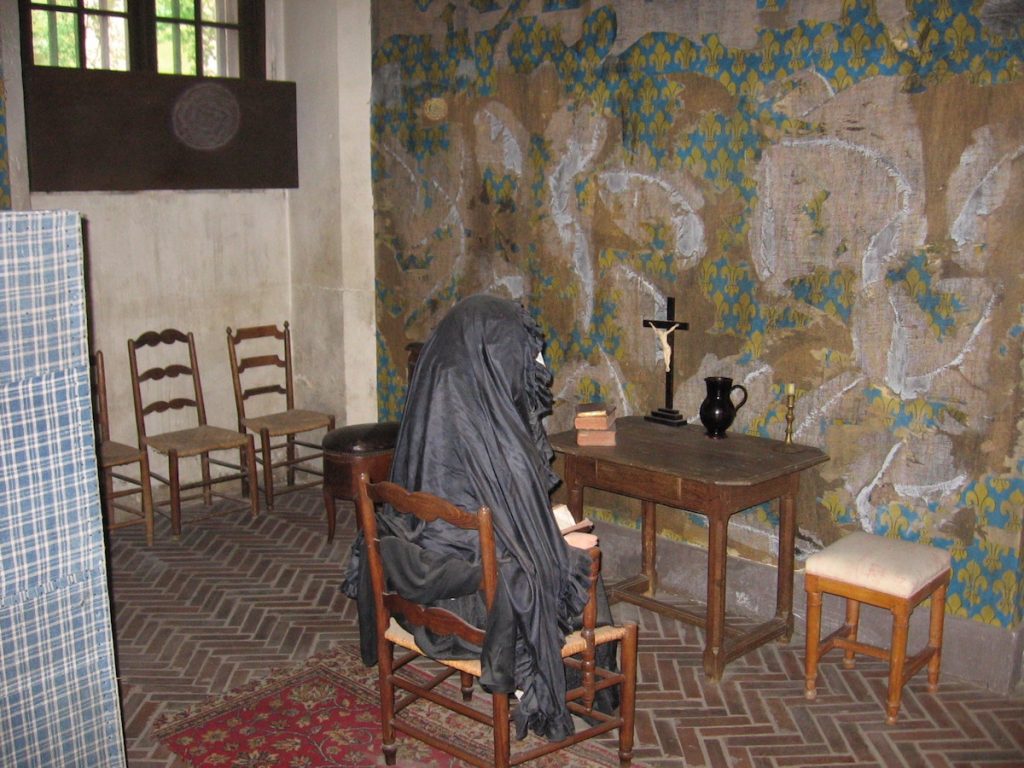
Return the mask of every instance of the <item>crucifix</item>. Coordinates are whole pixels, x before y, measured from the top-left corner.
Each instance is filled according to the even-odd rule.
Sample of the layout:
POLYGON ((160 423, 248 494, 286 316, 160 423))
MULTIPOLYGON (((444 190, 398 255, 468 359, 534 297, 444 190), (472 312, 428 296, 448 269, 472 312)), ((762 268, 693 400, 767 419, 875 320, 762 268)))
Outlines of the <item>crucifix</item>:
POLYGON ((688 330, 689 326, 687 322, 677 321, 675 317, 675 297, 666 297, 666 320, 644 319, 642 325, 653 329, 661 344, 665 363, 665 407, 653 411, 645 417, 646 420, 673 426, 685 425, 686 421, 678 411, 673 408, 674 375, 675 369, 675 357, 673 353, 673 335, 676 330, 688 330))

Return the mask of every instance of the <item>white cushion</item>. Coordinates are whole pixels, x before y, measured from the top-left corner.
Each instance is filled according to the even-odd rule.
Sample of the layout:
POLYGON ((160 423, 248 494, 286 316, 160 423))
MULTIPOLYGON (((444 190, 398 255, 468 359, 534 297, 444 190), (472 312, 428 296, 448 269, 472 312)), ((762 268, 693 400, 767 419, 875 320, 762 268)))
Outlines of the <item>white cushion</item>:
POLYGON ((859 531, 847 536, 809 557, 806 562, 806 573, 815 575, 899 597, 908 597, 937 576, 950 568, 950 555, 948 551, 926 545, 878 536, 859 531))

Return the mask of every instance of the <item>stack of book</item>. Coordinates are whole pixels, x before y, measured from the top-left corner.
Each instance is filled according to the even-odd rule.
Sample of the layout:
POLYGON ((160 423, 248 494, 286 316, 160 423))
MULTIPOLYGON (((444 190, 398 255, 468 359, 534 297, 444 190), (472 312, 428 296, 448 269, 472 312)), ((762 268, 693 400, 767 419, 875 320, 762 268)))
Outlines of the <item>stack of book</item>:
POLYGON ((580 404, 576 407, 574 424, 576 431, 577 444, 591 446, 615 446, 615 406, 600 402, 591 402, 584 404, 580 404))

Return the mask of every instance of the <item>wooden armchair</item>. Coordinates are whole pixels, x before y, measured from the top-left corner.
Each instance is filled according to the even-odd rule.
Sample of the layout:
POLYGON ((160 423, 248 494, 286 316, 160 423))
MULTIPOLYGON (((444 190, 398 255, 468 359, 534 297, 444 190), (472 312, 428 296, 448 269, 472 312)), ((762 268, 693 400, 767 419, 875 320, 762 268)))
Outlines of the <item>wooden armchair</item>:
POLYGON ((482 768, 514 766, 618 728, 620 764, 627 767, 631 762, 634 729, 637 626, 631 623, 620 626, 597 626, 596 588, 600 565, 600 549, 591 549, 590 597, 583 615, 583 629, 567 636, 561 653, 564 663, 580 671, 583 683, 566 693, 570 712, 586 717, 591 724, 559 742, 535 740, 513 755, 510 740, 510 694, 490 693, 490 712, 468 705, 482 669, 479 659, 431 660, 442 668, 432 679, 410 675, 411 663, 427 658, 412 636, 393 616, 442 636, 454 635, 471 644, 482 646, 487 633, 443 608, 421 606, 387 589, 374 504, 388 504, 399 513, 413 515, 425 521, 443 520, 455 526, 479 531, 482 568, 481 588, 488 610, 493 605, 498 584, 497 558, 490 510, 484 507, 474 513, 462 511, 444 500, 423 492, 411 493, 391 482, 370 483, 364 473, 359 479, 357 508, 365 538, 375 606, 383 751, 387 765, 395 764, 397 755, 396 732, 400 732, 482 768), (401 714, 410 704, 423 698, 492 729, 493 747, 491 756, 482 759, 454 741, 447 741, 422 729, 401 714), (598 645, 619 641, 621 672, 605 669, 594 664, 598 645), (620 706, 616 714, 606 714, 593 707, 598 690, 620 685, 620 706), (444 682, 457 673, 460 685, 444 682), (397 701, 396 691, 404 694, 397 701))
POLYGON ((212 491, 215 485, 241 479, 243 490, 251 488, 248 501, 254 518, 259 510, 254 440, 252 436, 228 429, 208 425, 193 335, 173 328, 158 332, 150 331, 127 341, 139 444, 168 457, 168 476, 163 476, 151 470, 151 476, 168 487, 171 522, 174 536, 181 535, 181 503, 201 496, 187 493, 200 488, 204 505, 211 506, 214 496, 225 497, 212 491), (153 434, 147 432, 147 416, 177 411, 190 426, 153 434), (180 461, 190 457, 199 457, 202 478, 197 481, 181 482, 180 461), (154 365, 140 370, 139 357, 146 351, 154 365), (225 452, 237 452, 239 462, 214 457, 225 452), (226 468, 228 472, 215 476, 211 472, 211 465, 226 468))
POLYGON ((143 446, 134 446, 112 440, 110 434, 105 369, 103 353, 97 349, 92 358, 92 368, 97 430, 97 455, 101 484, 101 500, 109 531, 129 525, 140 524, 145 525, 147 544, 152 546, 154 538, 154 522, 151 483, 147 449, 143 446), (124 468, 137 465, 138 477, 125 473, 124 468), (125 503, 124 498, 139 496, 137 504, 125 503))
POLYGON ((273 509, 275 492, 274 469, 285 468, 288 491, 319 484, 323 475, 319 464, 312 464, 323 456, 321 444, 299 437, 305 433, 334 430, 335 418, 332 414, 295 408, 289 323, 285 321, 282 329, 273 324, 241 328, 235 331, 227 327, 227 339, 239 432, 249 431, 259 436, 261 449, 256 462, 262 466, 264 479, 264 496, 268 509, 273 509), (296 473, 316 476, 316 480, 296 485, 296 473), (275 460, 273 452, 284 450, 284 456, 275 460))

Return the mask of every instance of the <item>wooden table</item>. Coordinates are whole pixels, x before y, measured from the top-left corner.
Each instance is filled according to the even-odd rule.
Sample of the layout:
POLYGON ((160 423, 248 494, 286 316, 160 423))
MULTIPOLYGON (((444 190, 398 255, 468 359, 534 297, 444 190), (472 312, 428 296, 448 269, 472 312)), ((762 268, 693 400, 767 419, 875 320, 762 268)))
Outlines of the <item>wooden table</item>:
POLYGON ((578 520, 583 514, 583 489, 589 487, 624 495, 641 500, 641 573, 609 587, 611 601, 623 600, 705 628, 706 644, 703 656, 704 671, 710 680, 719 680, 727 662, 773 639, 789 640, 793 630, 793 587, 796 499, 801 471, 828 460, 828 456, 817 448, 730 432, 724 439, 710 439, 699 424, 676 427, 652 423, 640 417, 624 417, 617 419, 615 447, 577 446, 573 430, 551 436, 551 444, 565 458, 564 479, 569 493, 568 506, 578 520), (725 615, 728 524, 731 516, 740 511, 778 498, 779 544, 775 616, 746 630, 726 626, 725 615), (657 589, 656 554, 656 504, 683 509, 708 517, 707 599, 702 614, 655 599, 657 589))

